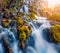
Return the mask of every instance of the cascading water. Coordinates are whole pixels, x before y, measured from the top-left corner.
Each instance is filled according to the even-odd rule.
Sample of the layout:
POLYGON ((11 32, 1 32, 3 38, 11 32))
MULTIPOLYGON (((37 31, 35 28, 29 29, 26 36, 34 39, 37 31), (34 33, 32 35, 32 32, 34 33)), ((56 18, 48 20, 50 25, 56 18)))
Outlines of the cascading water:
MULTIPOLYGON (((11 47, 13 53, 18 53, 18 46, 17 45, 19 44, 17 42, 14 34, 9 29, 7 29, 0 26, 0 29, 1 31, 0 31, 0 39, 2 41, 2 37, 4 37, 4 40, 6 38, 9 41, 5 43, 8 43, 9 45, 7 45, 11 47), (9 43, 8 42, 9 42, 9 43)), ((2 46, 3 43, 0 44, 0 48, 1 48, 0 53, 5 53, 3 52, 4 51, 4 48, 2 46)))
POLYGON ((0 42, 0 47, 1 49, 0 48, 0 53, 4 53, 2 44, 0 42))
MULTIPOLYGON (((49 23, 49 21, 46 18, 42 18, 42 17, 37 17, 37 20, 32 21, 28 23, 32 26, 33 29, 32 29, 32 33, 31 34, 30 40, 29 39, 27 39, 28 41, 27 43, 29 43, 28 46, 26 47, 26 49, 25 49, 26 53, 59 53, 55 50, 55 48, 52 43, 52 44, 48 42, 43 37, 44 36, 42 32, 43 32, 43 29, 45 29, 45 28, 50 28, 52 26, 49 23), (30 41, 32 42, 31 44, 34 44, 34 47, 29 45, 30 44, 30 41), (31 38, 32 36, 34 40, 34 43, 32 41, 33 41, 31 38), (36 25, 36 23, 39 23, 39 26, 38 25, 36 25), (37 27, 39 27, 37 28, 37 27)), ((12 51, 13 53, 24 53, 23 50, 19 50, 19 48, 18 48, 18 41, 16 41, 15 35, 9 29, 8 30, 6 29, 0 32, 0 39, 1 39, 2 35, 6 35, 6 37, 8 36, 9 33, 9 37, 13 38, 9 40, 13 42, 9 44, 11 45, 12 51), (14 39, 12 40, 12 39, 14 39), (15 40, 13 41, 13 40, 15 40), (2 32, 2 33, 1 32, 2 32)), ((24 11, 26 11, 27 14, 29 14, 27 6, 24 5, 21 9, 20 11, 23 12, 23 9, 22 8, 25 7, 25 10, 24 11)), ((1 49, 0 49, 0 53, 4 53, 4 49, 1 43, 0 43, 0 47, 1 49)))
MULTIPOLYGON (((34 40, 35 40, 35 50, 36 50, 36 53, 58 53, 54 48, 53 45, 48 43, 46 40, 44 40, 44 38, 43 38, 43 34, 42 34, 43 29, 45 29, 45 28, 50 28, 52 26, 49 24, 49 21, 45 19, 40 17, 41 19, 40 19, 40 23, 42 23, 42 25, 38 29, 35 26, 33 30, 31 35, 34 37, 34 40), (41 19, 43 19, 41 20, 41 19), (44 20, 45 20, 45 21, 44 20)), ((34 26, 34 24, 32 23, 32 26, 34 26)), ((38 20, 37 21, 39 22, 38 20)))
MULTIPOLYGON (((39 20, 35 20, 28 23, 31 24, 33 28, 31 35, 33 37, 35 44, 34 42, 34 47, 30 46, 29 47, 29 43, 25 51, 27 52, 25 53, 58 53, 55 49, 55 47, 53 46, 54 45, 46 41, 43 37, 44 36, 42 32, 44 30, 42 29, 49 28, 52 26, 48 23, 50 22, 44 18, 41 18, 40 16, 39 20), (35 23, 40 23, 40 25, 38 29, 35 25, 37 24, 35 23)), ((1 37, 1 35, 7 35, 9 32, 10 36, 11 34, 13 38, 12 39, 14 40, 12 44, 11 45, 13 53, 24 53, 23 50, 20 50, 19 52, 18 48, 19 50, 18 45, 18 41, 16 41, 16 39, 13 33, 11 32, 10 31, 10 30, 5 29, 5 33, 4 30, 1 32, 4 32, 0 34, 0 39, 1 37)), ((3 53, 4 53, 3 50, 3 48, 1 44, 0 45, 1 49, 0 52, 3 53)), ((30 41, 29 39, 28 41, 30 41)), ((32 40, 32 39, 31 38, 31 40, 32 40)), ((33 43, 33 42, 32 41, 32 43, 33 43)))

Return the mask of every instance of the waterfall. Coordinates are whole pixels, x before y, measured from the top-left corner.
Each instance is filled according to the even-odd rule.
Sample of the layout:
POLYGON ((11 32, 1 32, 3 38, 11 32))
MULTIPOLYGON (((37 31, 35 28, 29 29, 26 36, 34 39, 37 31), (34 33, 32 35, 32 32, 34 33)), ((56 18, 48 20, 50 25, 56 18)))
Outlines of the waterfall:
MULTIPOLYGON (((45 40, 43 36, 45 36, 46 34, 44 35, 43 31, 44 29, 48 28, 49 30, 51 26, 49 22, 51 21, 47 20, 47 18, 46 17, 38 17, 38 16, 35 16, 36 17, 36 20, 34 20, 33 21, 29 19, 28 23, 32 26, 32 32, 31 32, 31 35, 27 38, 26 43, 27 46, 26 46, 26 48, 20 48, 19 45, 20 44, 19 39, 15 35, 17 35, 17 32, 15 32, 15 29, 14 32, 11 31, 11 29, 5 28, 2 27, 2 25, 1 25, 1 21, 0 21, 0 25, 1 25, 0 27, 0 53, 6 53, 5 50, 6 49, 6 51, 11 51, 12 50, 12 52, 10 52, 10 53, 60 53, 60 52, 57 51, 59 49, 56 50, 56 48, 58 48, 59 47, 60 50, 60 47, 57 45, 57 47, 55 48, 56 45, 53 44, 53 43, 51 43, 46 40, 45 40), (9 47, 9 49, 7 49, 5 47, 9 47), (4 46, 6 44, 7 46, 4 46), (11 50, 8 50, 11 49, 11 50), (3 36, 5 36, 3 37, 3 36), (8 40, 6 41, 6 40, 8 40), (4 39, 4 40, 3 40, 4 39), (5 42, 4 42, 5 41, 5 42), (3 42, 4 42, 4 43, 3 42), (5 43, 5 44, 4 44, 5 43)), ((23 1, 23 3, 22 6, 20 6, 21 8, 20 10, 17 10, 17 8, 14 6, 15 11, 16 10, 16 12, 19 12, 20 11, 21 13, 25 12, 28 15, 30 14, 30 11, 29 10, 31 9, 28 7, 33 6, 31 4, 33 3, 34 4, 33 1, 35 1, 35 0, 20 0, 23 1), (32 3, 31 3, 32 2, 32 3), (31 3, 31 4, 30 4, 31 3)), ((4 12, 2 13, 2 15, 0 15, 1 16, 3 17, 4 12)), ((36 6, 33 7, 34 9, 32 11, 34 11, 36 6)), ((15 13, 12 14, 14 15, 14 18, 16 15, 15 13)), ((27 17, 24 15, 24 18, 27 17)), ((21 5, 21 4, 18 4, 18 5, 21 5)), ((35 12, 32 12, 35 13, 35 12)), ((6 52, 9 53, 9 52, 6 52)), ((49 36, 51 36, 49 35, 49 36)), ((38 1, 38 0, 37 0, 38 1)), ((22 14, 23 15, 23 14, 22 14)), ((10 16, 10 15, 9 15, 10 16)), ((33 17, 34 17, 34 16, 33 17)), ((14 24, 15 24, 15 23, 14 24)), ((10 25, 9 25, 10 26, 10 25)), ((12 30, 13 30, 13 29, 12 30)), ((24 34, 25 35, 25 34, 24 34)))
POLYGON ((0 53, 4 53, 2 44, 0 42, 0 53))
POLYGON ((29 9, 27 5, 23 5, 21 9, 20 8, 20 12, 23 12, 21 13, 26 12, 28 15, 29 13, 29 9))
POLYGON ((12 46, 13 53, 18 53, 18 42, 14 42, 12 46))
MULTIPOLYGON (((43 37, 44 36, 42 32, 43 32, 43 29, 45 29, 45 28, 50 28, 52 26, 49 24, 49 21, 46 18, 38 17, 37 20, 32 21, 28 23, 32 26, 33 29, 32 29, 32 32, 31 35, 33 38, 35 43, 32 42, 32 44, 34 44, 34 47, 33 47, 28 44, 28 46, 26 47, 26 49, 25 49, 26 53, 58 53, 57 50, 55 48, 52 43, 47 42, 43 37), (37 28, 38 25, 37 24, 39 24, 39 27, 37 28), (39 18, 39 19, 38 19, 39 18), (39 23, 40 23, 40 24, 39 23)), ((24 53, 23 50, 21 50, 21 49, 19 50, 19 47, 18 47, 18 41, 16 41, 15 35, 13 34, 13 32, 10 31, 9 29, 7 29, 0 27, 0 30, 2 30, 0 31, 0 39, 1 39, 2 35, 5 35, 6 37, 8 37, 8 39, 10 39, 10 41, 12 41, 12 43, 10 43, 13 53, 24 53), (8 35, 8 34, 10 34, 8 35), (9 38, 9 37, 11 37, 9 38), (11 39, 10 38, 11 38, 11 39)), ((0 53, 5 53, 3 52, 4 51, 4 48, 3 47, 2 44, 0 44, 0 48, 2 48, 0 49, 0 53)), ((30 40, 27 41, 33 41, 30 36, 30 40)), ((29 42, 28 42, 29 43, 29 42)))
MULTIPOLYGON (((10 45, 7 46, 11 47, 13 53, 18 53, 18 42, 17 42, 14 34, 12 33, 14 32, 12 32, 8 29, 1 27, 0 28, 1 32, 0 33, 0 41, 2 41, 2 36, 8 40, 8 42, 6 42, 10 45)), ((0 46, 1 50, 0 48, 0 53, 5 53, 3 51, 5 50, 3 48, 1 43, 0 46)))
MULTIPOLYGON (((48 43, 43 37, 42 34, 42 30, 46 28, 50 28, 51 26, 48 21, 48 20, 45 19, 40 17, 40 21, 36 20, 37 21, 42 23, 42 24, 37 30, 35 26, 34 28, 31 35, 34 37, 35 43, 35 49, 37 53, 58 53, 55 49, 52 44, 48 43)), ((34 26, 34 24, 31 25, 34 26)))

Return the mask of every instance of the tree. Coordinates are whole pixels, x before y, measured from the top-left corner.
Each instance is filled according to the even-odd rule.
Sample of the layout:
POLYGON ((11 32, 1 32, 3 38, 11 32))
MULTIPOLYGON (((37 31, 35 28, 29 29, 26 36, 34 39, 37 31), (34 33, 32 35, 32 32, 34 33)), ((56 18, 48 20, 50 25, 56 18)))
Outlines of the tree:
POLYGON ((56 13, 52 14, 49 18, 51 20, 57 21, 60 22, 60 13, 56 13))

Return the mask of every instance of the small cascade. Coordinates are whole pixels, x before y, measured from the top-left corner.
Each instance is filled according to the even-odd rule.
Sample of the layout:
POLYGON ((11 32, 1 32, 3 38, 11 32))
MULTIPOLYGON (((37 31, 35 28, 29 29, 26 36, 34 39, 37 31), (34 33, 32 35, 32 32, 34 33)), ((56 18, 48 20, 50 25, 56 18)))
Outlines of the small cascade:
MULTIPOLYGON (((45 19, 45 22, 44 19, 45 18, 40 18, 40 24, 41 22, 42 24, 37 30, 35 26, 34 29, 32 32, 32 36, 34 37, 35 43, 35 48, 37 53, 58 53, 55 49, 52 44, 50 44, 43 38, 43 34, 42 33, 43 29, 48 28, 52 27, 51 26, 48 21, 48 20, 45 19), (51 52, 51 50, 52 50, 52 51, 51 52)), ((38 22, 39 22, 39 21, 35 20, 38 22)))

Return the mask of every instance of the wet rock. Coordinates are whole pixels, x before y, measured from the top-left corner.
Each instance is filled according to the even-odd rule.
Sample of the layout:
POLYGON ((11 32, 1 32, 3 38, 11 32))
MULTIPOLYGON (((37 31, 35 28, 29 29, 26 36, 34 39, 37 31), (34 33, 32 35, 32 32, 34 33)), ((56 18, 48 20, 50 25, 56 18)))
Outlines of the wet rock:
POLYGON ((30 35, 27 40, 26 42, 27 46, 30 46, 34 48, 35 41, 33 37, 30 35))
POLYGON ((43 37, 46 41, 51 42, 52 42, 51 33, 50 29, 48 28, 43 29, 43 30, 42 34, 43 32, 43 37))

